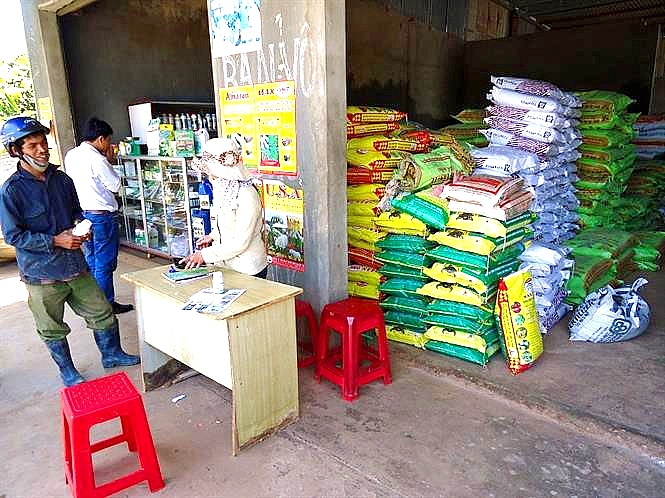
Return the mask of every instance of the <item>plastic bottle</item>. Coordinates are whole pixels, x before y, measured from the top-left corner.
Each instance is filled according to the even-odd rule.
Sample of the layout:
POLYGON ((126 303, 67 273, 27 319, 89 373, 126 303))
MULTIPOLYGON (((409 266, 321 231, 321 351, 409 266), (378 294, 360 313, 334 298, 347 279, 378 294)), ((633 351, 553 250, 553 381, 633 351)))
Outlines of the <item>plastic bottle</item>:
POLYGON ((158 247, 158 243, 159 233, 157 229, 152 225, 151 225, 148 230, 148 246, 152 248, 156 248, 158 247))
POLYGON ((178 114, 176 114, 174 119, 175 121, 175 130, 181 130, 182 128, 182 123, 181 116, 178 114))
POLYGON ((169 113, 167 116, 167 123, 171 125, 174 125, 174 117, 172 113, 169 113))
POLYGON ((198 189, 199 196, 200 202, 200 208, 209 210, 213 202, 213 188, 211 183, 207 177, 204 177, 200 183, 198 189))
POLYGON ((195 155, 201 155, 202 153, 203 147, 209 139, 209 133, 205 128, 201 127, 195 131, 194 135, 194 139, 195 155))
POLYGON ((212 132, 216 134, 217 134, 217 121, 216 116, 214 113, 212 116, 212 132))

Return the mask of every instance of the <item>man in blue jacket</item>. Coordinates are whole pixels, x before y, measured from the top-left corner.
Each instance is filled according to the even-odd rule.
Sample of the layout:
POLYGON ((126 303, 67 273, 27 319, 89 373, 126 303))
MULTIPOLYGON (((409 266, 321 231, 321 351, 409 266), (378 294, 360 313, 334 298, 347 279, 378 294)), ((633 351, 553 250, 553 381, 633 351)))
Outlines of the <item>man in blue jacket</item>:
POLYGON ((85 319, 87 326, 92 329, 105 368, 138 364, 140 360, 138 356, 126 354, 121 347, 118 323, 111 306, 96 281, 90 274, 81 250, 81 245, 87 237, 74 235, 71 228, 83 217, 77 193, 70 177, 49 163, 49 154, 46 134, 50 131, 33 118, 18 117, 7 120, 0 132, 0 140, 11 156, 19 158, 17 170, 4 184, 0 190, 0 222, 6 242, 15 247, 19 272, 29 294, 28 305, 33 315, 39 336, 44 341, 60 371, 63 383, 68 386, 85 381, 73 364, 66 336, 71 330, 63 320, 65 302, 77 314, 85 319))

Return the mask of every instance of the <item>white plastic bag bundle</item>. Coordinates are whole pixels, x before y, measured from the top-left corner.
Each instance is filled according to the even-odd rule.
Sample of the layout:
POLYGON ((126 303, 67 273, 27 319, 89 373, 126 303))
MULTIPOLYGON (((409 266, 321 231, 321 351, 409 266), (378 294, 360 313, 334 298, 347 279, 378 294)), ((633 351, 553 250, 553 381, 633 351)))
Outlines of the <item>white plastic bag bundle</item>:
POLYGON ((647 279, 639 278, 631 286, 614 289, 610 286, 606 286, 588 295, 584 301, 575 311, 569 324, 570 336, 571 341, 587 341, 597 343, 608 343, 629 340, 642 334, 648 326, 650 318, 650 310, 648 304, 638 293, 639 289, 647 283, 647 279))

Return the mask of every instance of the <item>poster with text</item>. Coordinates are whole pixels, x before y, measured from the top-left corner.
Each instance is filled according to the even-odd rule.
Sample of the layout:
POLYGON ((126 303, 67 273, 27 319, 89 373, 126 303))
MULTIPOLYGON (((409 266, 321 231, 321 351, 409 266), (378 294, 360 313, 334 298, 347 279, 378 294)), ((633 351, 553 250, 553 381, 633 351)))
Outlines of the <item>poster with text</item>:
POLYGON ((261 12, 261 0, 209 0, 209 20, 212 58, 217 58, 242 53, 253 52, 262 49, 261 12))
POLYGON ((267 234, 268 256, 271 263, 278 266, 301 272, 305 272, 304 255, 304 232, 303 228, 304 208, 303 190, 291 187, 280 181, 263 179, 264 214, 267 234))
POLYGON ((256 130, 256 121, 254 111, 254 86, 233 87, 220 89, 221 125, 221 137, 227 138, 236 133, 241 134, 243 147, 243 162, 246 168, 253 172, 257 172, 259 163, 258 140, 256 130))
POLYGON ((254 85, 254 101, 257 133, 259 144, 259 159, 258 168, 259 172, 264 174, 293 176, 297 175, 296 158, 295 98, 295 85, 293 81, 278 82, 254 85))

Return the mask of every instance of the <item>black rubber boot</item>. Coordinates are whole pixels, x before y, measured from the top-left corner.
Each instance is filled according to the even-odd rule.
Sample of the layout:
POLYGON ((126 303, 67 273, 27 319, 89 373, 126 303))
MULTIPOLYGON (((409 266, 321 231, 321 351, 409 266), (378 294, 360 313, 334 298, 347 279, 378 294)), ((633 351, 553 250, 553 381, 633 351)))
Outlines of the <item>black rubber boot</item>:
POLYGON ((140 363, 140 357, 136 355, 131 355, 124 352, 121 347, 119 330, 117 324, 111 328, 106 330, 100 330, 94 331, 95 341, 102 355, 102 364, 104 368, 110 368, 118 366, 130 366, 140 363))
POLYGON ((58 366, 63 383, 67 387, 85 382, 85 380, 77 370, 74 365, 71 356, 70 350, 68 344, 67 339, 44 341, 53 359, 58 366))
POLYGON ((114 315, 115 314, 121 314, 129 312, 133 310, 134 310, 134 306, 131 304, 121 304, 114 301, 114 302, 111 303, 114 315))

